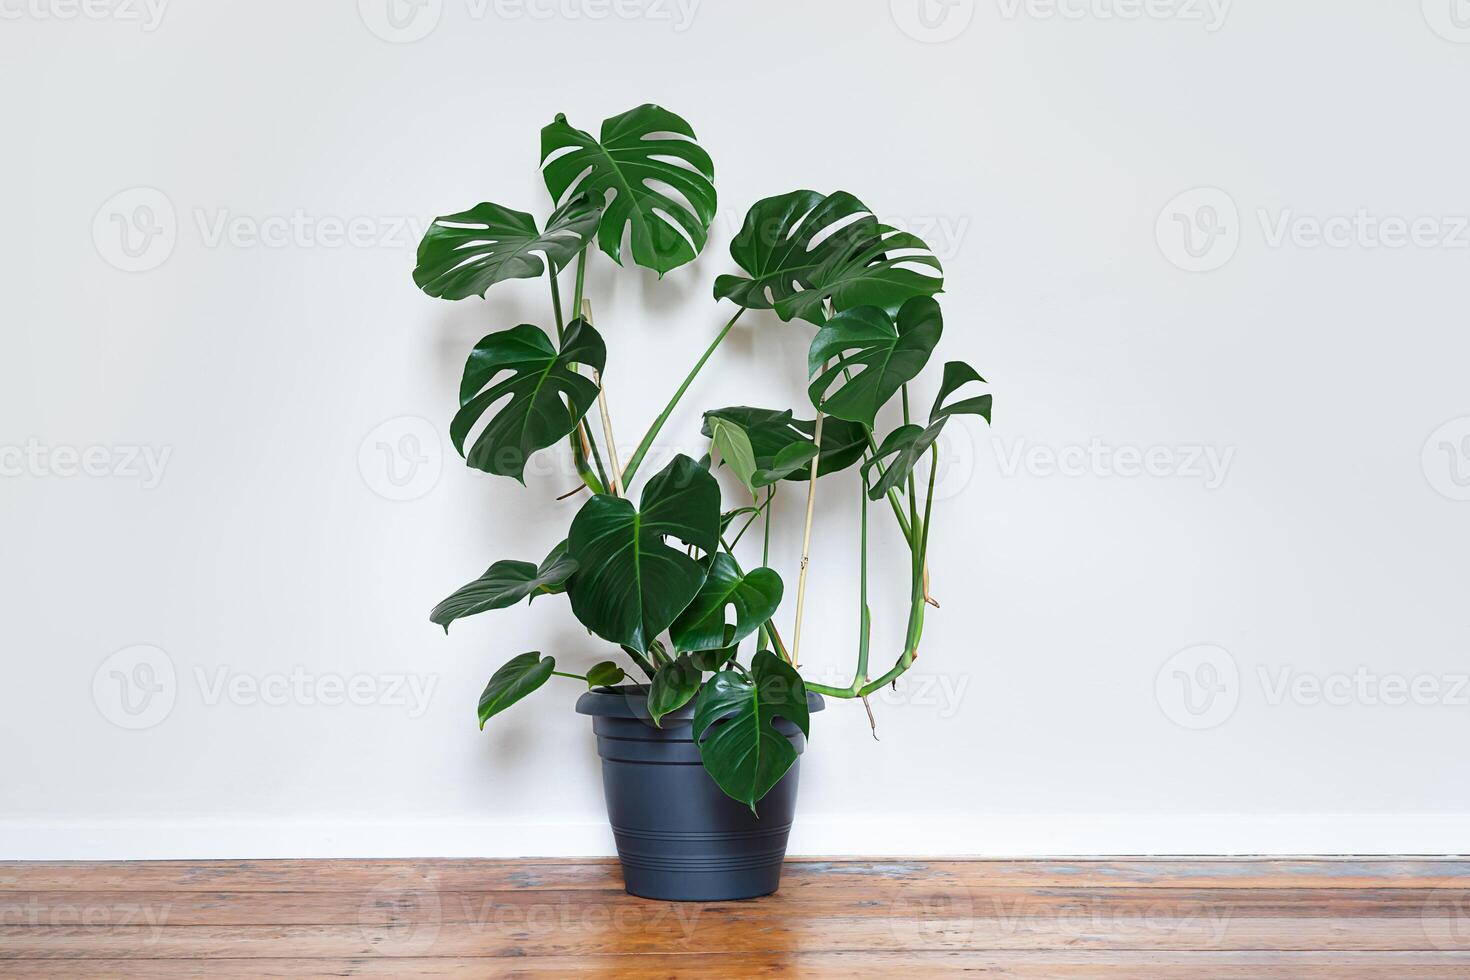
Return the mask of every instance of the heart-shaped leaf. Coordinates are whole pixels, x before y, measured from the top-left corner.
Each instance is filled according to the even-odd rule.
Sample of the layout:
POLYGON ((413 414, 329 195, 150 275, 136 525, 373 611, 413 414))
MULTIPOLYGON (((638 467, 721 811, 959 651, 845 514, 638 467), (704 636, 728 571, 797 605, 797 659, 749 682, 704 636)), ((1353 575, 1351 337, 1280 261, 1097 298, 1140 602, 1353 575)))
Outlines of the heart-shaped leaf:
POLYGON ((589 670, 586 676, 589 689, 600 687, 612 687, 624 679, 626 675, 623 669, 612 661, 605 661, 597 664, 589 670))
POLYGON ((539 567, 529 562, 506 560, 496 562, 478 579, 460 588, 436 606, 431 613, 431 622, 442 626, 447 634, 451 621, 486 611, 508 607, 537 594, 553 594, 565 591, 567 581, 576 570, 576 564, 567 553, 567 542, 563 541, 555 547, 539 567))
POLYGON ((482 203, 467 211, 436 218, 419 245, 414 282, 429 295, 454 300, 474 295, 483 297, 491 285, 510 278, 537 278, 546 270, 542 254, 556 272, 569 263, 584 247, 597 228, 602 210, 589 195, 576 195, 549 217, 545 232, 539 231, 532 215, 491 203, 482 203))
POLYGON ((483 731, 486 721, 542 686, 552 675, 555 665, 554 657, 542 658, 539 652, 530 652, 515 657, 500 668, 491 678, 480 698, 478 708, 480 727, 483 731))
POLYGON ((461 407, 451 425, 452 442, 472 467, 491 473, 510 476, 522 482, 528 456, 567 437, 597 398, 599 386, 576 371, 574 364, 586 365, 601 373, 607 356, 603 340, 589 324, 579 318, 568 326, 559 352, 543 330, 528 323, 484 337, 475 347, 466 363, 460 391, 461 407), (492 416, 466 455, 465 440, 481 418, 503 399, 506 403, 492 416))
POLYGON ((773 616, 780 604, 784 586, 779 575, 770 568, 759 568, 742 575, 734 559, 724 552, 713 555, 708 576, 696 597, 673 623, 670 635, 677 649, 684 651, 710 650, 728 647, 748 636, 773 616), (726 607, 734 611, 733 634, 726 626, 726 607))
POLYGON ((769 651, 761 651, 753 658, 749 679, 732 670, 718 672, 701 688, 693 720, 693 734, 706 770, 727 795, 748 805, 754 812, 756 803, 770 791, 797 759, 797 753, 786 736, 774 727, 776 718, 784 718, 809 735, 809 716, 804 685, 796 671, 769 651))
POLYGON ((598 138, 571 126, 562 114, 542 130, 541 152, 544 181, 554 200, 561 202, 585 191, 604 207, 598 230, 598 243, 608 255, 620 263, 625 230, 631 229, 632 259, 638 265, 662 274, 694 259, 703 248, 717 207, 713 164, 707 153, 695 142, 695 133, 684 119, 656 105, 646 104, 604 121, 598 138))
MULTIPOLYGON (((765 486, 780 480, 805 481, 810 479, 809 460, 815 453, 815 420, 794 420, 792 412, 752 408, 740 406, 707 412, 703 432, 708 436, 712 434, 714 418, 728 419, 741 427, 751 442, 756 464, 755 486, 765 486)), ((867 446, 867 431, 862 425, 839 419, 824 419, 819 476, 826 476, 849 467, 859 460, 867 446)))
POLYGON ((903 385, 921 373, 942 333, 942 319, 938 304, 930 297, 915 297, 904 304, 895 320, 878 307, 866 306, 836 314, 815 336, 809 352, 809 373, 816 376, 808 390, 812 401, 824 413, 872 427, 878 411, 903 385))
POLYGON ((709 420, 710 437, 722 460, 727 464, 747 490, 754 494, 755 486, 756 462, 750 438, 739 425, 728 419, 716 417, 709 420))
POLYGON ((693 664, 689 655, 685 654, 658 669, 652 681, 647 698, 648 711, 656 727, 661 727, 661 720, 665 715, 682 707, 690 701, 698 691, 701 681, 701 673, 693 664))
POLYGON ((760 201, 749 210, 741 231, 731 243, 731 256, 748 276, 718 276, 714 291, 716 299, 729 298, 747 308, 774 309, 783 320, 799 317, 820 325, 826 320, 824 301, 830 300, 836 312, 870 304, 894 311, 907 299, 939 293, 943 285, 941 265, 921 238, 883 224, 853 195, 841 191, 828 195, 804 189, 760 201))
POLYGON ((711 554, 719 544, 720 492, 714 477, 688 457, 681 454, 645 485, 638 510, 626 499, 597 494, 585 503, 571 524, 569 550, 579 569, 568 587, 573 612, 587 628, 607 640, 643 652, 695 597, 706 578, 706 565, 664 541, 672 537, 711 554))

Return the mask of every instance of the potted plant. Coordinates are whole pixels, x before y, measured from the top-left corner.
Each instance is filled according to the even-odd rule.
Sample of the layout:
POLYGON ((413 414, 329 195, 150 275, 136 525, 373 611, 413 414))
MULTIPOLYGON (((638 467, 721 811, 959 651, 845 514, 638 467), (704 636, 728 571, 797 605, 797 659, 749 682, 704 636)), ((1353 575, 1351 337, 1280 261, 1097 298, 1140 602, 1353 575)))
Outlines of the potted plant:
POLYGON ((717 277, 713 296, 732 312, 625 463, 618 457, 602 382, 607 352, 584 293, 585 270, 596 250, 665 275, 699 255, 716 211, 714 168, 687 121, 659 106, 644 105, 604 121, 596 137, 558 116, 541 134, 541 172, 555 205, 543 227, 530 214, 489 202, 434 220, 419 246, 413 280, 430 296, 460 301, 510 279, 549 277, 551 330, 527 323, 490 333, 468 354, 450 438, 471 467, 522 482, 528 456, 562 445, 587 494, 556 509, 564 523, 540 561, 501 560, 435 607, 430 620, 446 629, 459 618, 561 593, 588 634, 623 654, 581 674, 558 670, 555 656, 521 652, 495 671, 478 702, 480 726, 557 676, 583 689, 576 710, 595 719, 608 807, 629 892, 655 898, 721 900, 775 891, 795 806, 799 757, 823 697, 864 701, 914 663, 929 603, 927 558, 939 432, 957 414, 990 417, 992 395, 975 390, 984 380, 963 361, 943 364, 936 397, 921 423, 910 391, 942 336, 940 263, 919 237, 883 224, 852 194, 799 190, 756 202, 729 249, 739 272, 717 277), (652 476, 643 465, 670 414, 742 316, 753 310, 811 325, 809 409, 727 407, 704 412, 702 458, 679 454, 652 476), (844 687, 804 682, 799 670, 808 557, 818 480, 856 467, 861 504, 859 637, 853 681, 844 687), (869 502, 885 503, 909 549, 907 626, 899 656, 875 677, 869 672, 868 525, 869 502), (772 500, 788 484, 805 495, 805 520, 789 635, 776 622, 788 588, 769 563, 772 500), (741 485, 737 500, 725 501, 712 469, 724 466, 741 485), (761 522, 760 563, 736 552, 755 523, 761 522), (901 420, 884 433, 878 414, 892 402, 901 420), (576 265, 568 307, 561 278, 576 265))

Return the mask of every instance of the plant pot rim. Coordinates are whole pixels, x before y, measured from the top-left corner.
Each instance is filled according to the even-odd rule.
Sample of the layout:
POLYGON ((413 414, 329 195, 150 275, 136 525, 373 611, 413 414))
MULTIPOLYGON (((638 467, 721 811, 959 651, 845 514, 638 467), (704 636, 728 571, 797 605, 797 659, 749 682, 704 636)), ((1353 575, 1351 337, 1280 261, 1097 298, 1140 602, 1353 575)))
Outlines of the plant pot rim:
MULTIPOLYGON (((648 685, 643 684, 596 688, 581 695, 575 705, 576 713, 590 716, 646 720, 651 718, 647 708, 647 697, 648 685)), ((663 716, 664 721, 692 720, 695 702, 692 698, 689 703, 663 716)), ((825 700, 821 695, 807 690, 806 697, 809 713, 825 710, 825 700)))

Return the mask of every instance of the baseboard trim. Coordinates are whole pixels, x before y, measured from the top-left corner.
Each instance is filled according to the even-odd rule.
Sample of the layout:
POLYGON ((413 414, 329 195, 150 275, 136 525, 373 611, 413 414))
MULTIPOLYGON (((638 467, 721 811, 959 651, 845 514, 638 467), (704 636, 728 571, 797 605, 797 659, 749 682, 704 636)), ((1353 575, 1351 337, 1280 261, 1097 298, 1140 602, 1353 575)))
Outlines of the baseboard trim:
MULTIPOLYGON (((1448 855, 1470 853, 1470 814, 1127 815, 979 814, 970 817, 897 814, 856 817, 799 813, 789 849, 791 856, 842 855, 923 857, 1138 856, 1448 855)), ((230 820, 176 817, 164 819, 0 820, 0 860, 187 860, 299 858, 500 857, 569 857, 613 855, 612 836, 605 821, 379 820, 344 818, 230 820)))

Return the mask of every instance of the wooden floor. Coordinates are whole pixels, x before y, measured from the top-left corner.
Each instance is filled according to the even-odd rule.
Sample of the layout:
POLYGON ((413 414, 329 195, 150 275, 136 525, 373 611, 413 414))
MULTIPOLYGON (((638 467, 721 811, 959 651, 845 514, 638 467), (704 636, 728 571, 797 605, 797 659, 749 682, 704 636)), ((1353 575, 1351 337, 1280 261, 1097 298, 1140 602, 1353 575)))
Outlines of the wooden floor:
POLYGON ((911 978, 964 972, 1021 978, 1470 978, 1470 860, 1155 860, 1051 861, 792 861, 777 895, 755 901, 699 905, 649 902, 624 894, 616 863, 601 861, 329 861, 0 864, 0 977, 552 976, 719 977, 801 975, 911 978))

